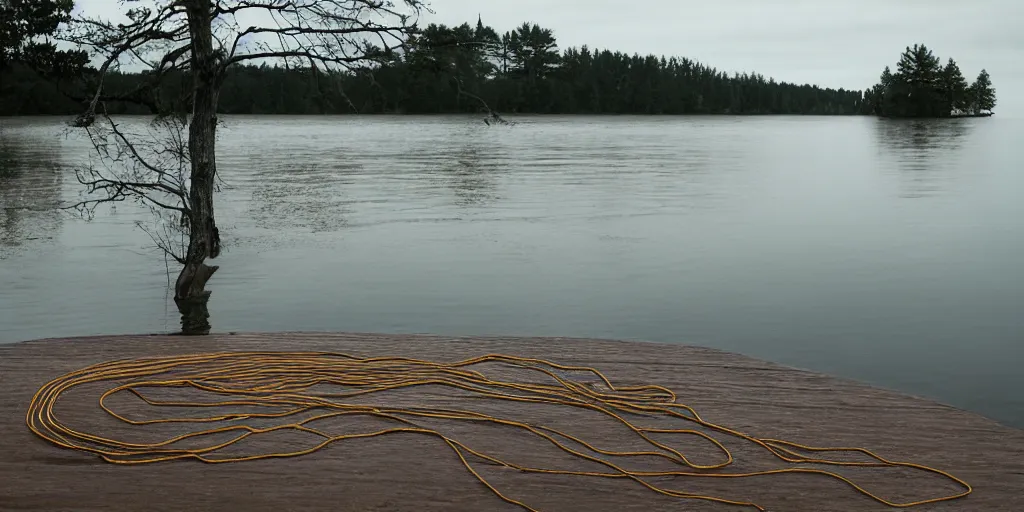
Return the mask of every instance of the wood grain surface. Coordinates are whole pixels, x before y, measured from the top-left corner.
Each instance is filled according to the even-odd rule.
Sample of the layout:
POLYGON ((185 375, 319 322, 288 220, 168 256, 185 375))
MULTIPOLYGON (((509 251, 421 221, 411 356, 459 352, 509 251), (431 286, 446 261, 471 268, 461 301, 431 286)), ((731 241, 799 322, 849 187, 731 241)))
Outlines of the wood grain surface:
MULTIPOLYGON (((502 502, 467 472, 451 449, 437 438, 403 434, 337 443, 308 456, 217 465, 186 460, 126 467, 105 463, 97 457, 53 446, 33 435, 25 425, 25 412, 35 390, 56 376, 99 362, 125 358, 223 351, 331 351, 363 356, 398 355, 446 362, 492 353, 541 358, 565 364, 597 367, 618 385, 657 384, 669 387, 706 419, 763 438, 776 438, 818 446, 862 446, 890 459, 915 462, 946 470, 974 485, 975 492, 965 499, 913 508, 922 511, 1024 511, 1024 432, 954 408, 869 386, 710 349, 666 344, 551 338, 460 338, 402 335, 304 333, 224 334, 198 338, 174 336, 119 336, 43 340, 0 346, 0 511, 204 511, 208 510, 285 511, 515 511, 521 508, 502 502)), ((480 472, 506 494, 543 511, 685 511, 751 510, 727 505, 664 497, 628 480, 529 474, 481 463, 480 472)), ((758 503, 772 511, 895 511, 863 496, 845 484, 822 476, 793 474, 740 479, 666 478, 657 481, 673 488, 758 503)), ((595 469, 542 441, 506 428, 439 424, 434 426, 488 453, 523 463, 570 469, 595 469)), ((582 409, 502 403, 476 399, 475 408, 564 429, 614 449, 638 448, 622 427, 582 409)), ((847 468, 840 471, 881 496, 896 500, 911 500, 957 492, 957 487, 942 478, 910 470, 847 468)), ((62 399, 56 410, 64 421, 86 430, 119 433, 127 427, 106 416, 97 406, 99 388, 77 391, 62 399)), ((469 399, 426 386, 390 395, 393 404, 453 406, 469 399)), ((737 460, 730 472, 785 467, 762 450, 742 442, 727 441, 737 460)), ((718 456, 706 443, 663 438, 697 461, 713 461, 718 456)), ((266 439, 264 449, 294 449, 310 440, 286 435, 266 439)), ((668 469, 665 462, 640 458, 631 463, 635 469, 668 469)), ((372 430, 382 426, 356 421, 336 428, 372 430)), ((122 407, 143 409, 143 404, 126 401, 122 407)))

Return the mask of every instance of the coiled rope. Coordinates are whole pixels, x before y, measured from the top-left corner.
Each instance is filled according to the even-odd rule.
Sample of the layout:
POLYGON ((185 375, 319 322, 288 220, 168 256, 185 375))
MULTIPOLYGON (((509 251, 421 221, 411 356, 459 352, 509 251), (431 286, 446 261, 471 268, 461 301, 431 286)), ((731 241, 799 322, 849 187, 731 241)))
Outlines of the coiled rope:
POLYGON ((657 493, 685 500, 702 500, 766 510, 754 503, 672 489, 650 482, 651 477, 678 476, 706 478, 739 478, 790 473, 822 475, 842 481, 860 493, 890 507, 903 508, 966 497, 973 490, 966 482, 944 471, 909 462, 890 461, 864 448, 814 447, 781 440, 757 438, 702 419, 693 408, 677 402, 675 393, 661 386, 616 386, 595 368, 562 365, 542 360, 502 355, 489 355, 448 363, 397 357, 362 358, 340 353, 312 352, 227 352, 113 361, 97 364, 54 379, 35 393, 25 418, 33 433, 58 446, 96 454, 109 463, 138 464, 193 458, 211 464, 305 455, 342 440, 408 433, 435 437, 451 448, 468 471, 499 498, 533 512, 537 509, 505 495, 475 469, 473 459, 524 472, 629 479, 657 493), (650 448, 643 451, 618 451, 602 448, 566 432, 520 420, 498 417, 466 409, 390 407, 352 403, 351 398, 424 385, 439 385, 470 392, 475 398, 548 404, 592 410, 618 421, 650 448), (796 465, 817 464, 828 466, 903 467, 940 475, 963 487, 962 492, 913 502, 895 502, 876 495, 846 477, 832 471, 804 466, 743 473, 721 472, 734 462, 732 453, 711 434, 691 428, 644 428, 625 418, 629 414, 683 421, 760 446, 785 463, 796 465), (435 430, 418 425, 415 420, 437 419, 487 423, 514 428, 543 439, 571 455, 604 466, 603 471, 572 471, 521 465, 495 457, 435 430), (108 389, 99 398, 99 406, 110 415, 130 425, 173 423, 200 425, 196 430, 154 443, 135 443, 77 430, 56 419, 53 406, 63 393, 77 386, 104 381, 126 381, 108 389), (281 430, 300 431, 323 438, 317 445, 300 450, 242 456, 223 456, 223 450, 250 437, 281 430), (204 416, 133 420, 112 410, 106 402, 110 396, 130 392, 152 406, 227 409, 223 412, 204 416), (723 455, 723 461, 707 465, 692 462, 683 453, 655 439, 651 434, 697 435, 714 445, 723 455), (333 435, 316 428, 317 421, 349 415, 370 416, 397 423, 396 427, 355 434, 333 435), (190 388, 218 399, 193 402, 154 400, 142 392, 148 388, 190 388), (681 469, 671 471, 633 471, 613 461, 634 456, 656 456, 676 463, 681 469), (486 362, 528 372, 542 379, 543 383, 492 379, 472 367, 486 362), (279 419, 307 415, 290 423, 259 428, 245 424, 244 420, 279 419), (857 462, 824 458, 826 453, 858 453, 872 460, 857 462), (566 377, 567 372, 584 372, 598 379, 597 387, 566 377), (230 421, 230 425, 202 429, 201 424, 230 421), (239 407, 254 406, 265 412, 239 412, 239 407), (339 392, 320 392, 324 385, 339 387, 339 392), (794 450, 822 455, 808 458, 794 450), (224 433, 234 436, 224 442, 224 433), (180 447, 187 440, 191 447, 180 447))

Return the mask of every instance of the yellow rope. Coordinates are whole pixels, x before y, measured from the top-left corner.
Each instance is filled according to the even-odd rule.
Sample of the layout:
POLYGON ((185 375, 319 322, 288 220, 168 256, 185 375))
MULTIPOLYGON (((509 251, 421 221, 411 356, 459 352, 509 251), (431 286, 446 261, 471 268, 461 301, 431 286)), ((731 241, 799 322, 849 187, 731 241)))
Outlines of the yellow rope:
POLYGON ((789 473, 822 475, 842 481, 860 493, 890 507, 903 508, 961 498, 973 491, 966 482, 944 471, 909 462, 890 461, 864 448, 841 447, 819 448, 781 440, 757 438, 704 420, 690 407, 676 402, 676 394, 662 386, 615 386, 597 369, 559 365, 548 361, 503 355, 488 355, 452 363, 443 363, 396 357, 360 358, 340 353, 228 352, 115 361, 98 364, 56 378, 35 393, 26 416, 27 425, 35 434, 58 446, 93 453, 114 464, 136 464, 193 458, 210 464, 307 455, 338 441, 403 433, 435 437, 451 448, 468 471, 499 498, 533 512, 539 511, 502 493, 474 468, 473 458, 522 472, 628 479, 662 495, 764 509, 753 503, 671 489, 647 481, 648 477, 681 476, 707 478, 740 478, 789 473), (440 385, 471 392, 474 396, 498 400, 561 405, 591 410, 617 420, 650 447, 643 451, 618 451, 602 448, 573 435, 553 428, 467 410, 436 408, 410 408, 363 405, 344 401, 353 397, 425 385, 440 385), (895 502, 878 496, 848 478, 831 471, 803 466, 741 473, 723 471, 735 461, 729 450, 706 430, 720 433, 757 445, 788 464, 875 467, 903 467, 942 475, 963 488, 959 493, 911 502, 895 502), (414 423, 417 418, 486 423, 516 428, 543 439, 571 455, 604 466, 604 471, 573 471, 524 466, 494 457, 430 428, 414 423), (52 409, 61 394, 78 385, 114 380, 127 381, 104 392, 98 401, 105 412, 128 424, 188 423, 197 424, 235 420, 232 425, 197 430, 155 443, 132 443, 76 430, 57 420, 52 409), (211 408, 253 406, 267 412, 227 412, 206 416, 134 420, 112 411, 105 402, 110 396, 128 391, 153 406, 211 408), (297 451, 218 458, 217 452, 249 437, 280 430, 301 431, 323 438, 317 445, 297 451), (654 439, 650 434, 681 434, 699 436, 719 449, 723 460, 705 465, 689 460, 682 452, 654 439), (396 427, 366 433, 331 435, 312 426, 320 420, 351 415, 370 416, 396 422, 396 427), (154 400, 140 390, 155 387, 190 388, 219 396, 221 401, 187 402, 154 400), (546 383, 494 380, 469 367, 483 363, 499 364, 540 375, 546 383), (633 471, 609 460, 637 456, 661 457, 681 466, 675 471, 633 471), (683 420, 707 430, 644 428, 625 418, 630 414, 683 420), (309 412, 315 415, 290 423, 260 428, 237 422, 259 418, 285 418, 309 412), (804 456, 793 450, 811 453, 847 452, 868 456, 872 461, 847 461, 804 456), (237 434, 225 441, 210 441, 200 448, 174 447, 183 440, 201 441, 209 436, 226 433, 237 434), (604 390, 561 376, 567 372, 587 372, 604 384, 604 390), (310 388, 320 385, 337 385, 341 390, 333 393, 315 392, 310 388))

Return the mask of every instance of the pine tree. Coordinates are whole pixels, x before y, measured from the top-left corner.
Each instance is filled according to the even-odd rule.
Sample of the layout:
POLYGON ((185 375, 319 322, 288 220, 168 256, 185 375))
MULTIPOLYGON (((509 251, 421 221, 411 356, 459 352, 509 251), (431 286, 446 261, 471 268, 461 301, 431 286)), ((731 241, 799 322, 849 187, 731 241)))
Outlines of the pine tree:
POLYGON ((996 104, 995 90, 993 89, 990 77, 987 71, 983 69, 979 74, 975 82, 971 87, 971 95, 973 108, 976 114, 984 111, 991 112, 996 104))
POLYGON ((913 117, 933 117, 941 115, 941 107, 940 72, 939 59, 924 45, 916 44, 912 47, 907 47, 900 59, 897 66, 897 74, 908 86, 906 104, 903 114, 913 117))
POLYGON ((888 88, 892 86, 894 82, 894 77, 891 71, 889 66, 886 66, 880 78, 880 83, 884 88, 888 88))
POLYGON ((501 72, 501 40, 497 33, 492 27, 486 26, 482 23, 482 18, 478 15, 478 22, 474 32, 474 36, 477 44, 480 45, 482 57, 488 64, 486 67, 488 77, 492 76, 494 72, 501 72))
POLYGON ((968 85, 959 68, 954 60, 950 58, 942 73, 942 84, 943 96, 947 102, 949 111, 964 112, 968 110, 968 102, 967 93, 968 85))
POLYGON ((524 23, 513 32, 511 42, 512 59, 515 64, 515 70, 533 79, 542 78, 558 63, 560 56, 557 49, 557 44, 552 31, 548 29, 544 29, 535 24, 524 23))

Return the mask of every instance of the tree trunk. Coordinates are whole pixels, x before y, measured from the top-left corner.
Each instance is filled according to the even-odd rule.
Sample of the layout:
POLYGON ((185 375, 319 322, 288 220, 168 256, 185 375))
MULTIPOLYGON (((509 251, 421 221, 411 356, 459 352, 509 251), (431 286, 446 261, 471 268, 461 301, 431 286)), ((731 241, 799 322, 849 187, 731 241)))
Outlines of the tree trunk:
POLYGON ((219 90, 219 61, 214 51, 211 24, 212 3, 208 0, 191 0, 186 7, 191 39, 191 63, 193 78, 193 109, 189 130, 189 152, 191 160, 189 207, 190 236, 185 265, 178 277, 175 287, 175 301, 182 314, 182 334, 208 334, 211 328, 207 306, 210 292, 205 290, 205 284, 219 267, 205 265, 206 258, 215 258, 219 253, 219 237, 214 218, 213 193, 216 176, 215 140, 217 119, 216 112, 219 90))

